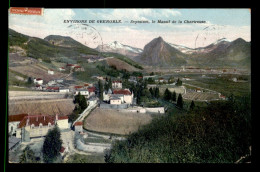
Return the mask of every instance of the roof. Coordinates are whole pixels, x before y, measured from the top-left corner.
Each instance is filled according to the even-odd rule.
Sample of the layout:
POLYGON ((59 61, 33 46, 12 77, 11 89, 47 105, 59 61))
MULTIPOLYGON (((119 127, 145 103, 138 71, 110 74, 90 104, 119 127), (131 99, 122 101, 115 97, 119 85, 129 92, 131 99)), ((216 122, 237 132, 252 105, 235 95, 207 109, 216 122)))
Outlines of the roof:
POLYGON ((123 83, 120 81, 113 81, 113 83, 123 83))
POLYGON ((37 81, 42 80, 41 78, 38 78, 36 79, 37 81))
POLYGON ((24 117, 28 115, 29 114, 18 114, 16 115, 12 115, 8 116, 8 122, 16 122, 21 121, 24 117))
POLYGON ((82 126, 83 124, 83 122, 81 121, 79 121, 75 123, 74 126, 82 126))
POLYGON ((83 88, 83 86, 74 86, 74 88, 77 88, 75 89, 79 88, 83 88))
POLYGON ((45 89, 52 90, 59 90, 59 87, 48 87, 45 89))
POLYGON ((95 92, 96 88, 94 87, 90 87, 86 89, 90 92, 95 92))
POLYGON ((52 124, 50 125, 54 125, 55 121, 55 118, 53 116, 45 115, 32 115, 28 116, 25 116, 21 122, 20 123, 18 127, 19 128, 25 127, 28 121, 28 125, 30 125, 34 124, 34 126, 39 126, 40 124, 40 122, 43 126, 47 126, 49 122, 50 123, 52 124))
POLYGON ((60 150, 60 151, 62 154, 65 150, 66 149, 62 146, 60 150))
POLYGON ((81 66, 76 66, 73 68, 81 68, 81 66))
POLYGON ((114 89, 113 94, 120 94, 127 95, 131 95, 131 92, 130 91, 125 89, 126 90, 115 90, 114 89))
POLYGON ((64 67, 60 67, 62 69, 66 69, 64 67))
POLYGON ((60 116, 59 115, 58 120, 61 120, 68 119, 68 116, 60 116))
POLYGON ((84 86, 89 86, 89 84, 84 84, 84 86))

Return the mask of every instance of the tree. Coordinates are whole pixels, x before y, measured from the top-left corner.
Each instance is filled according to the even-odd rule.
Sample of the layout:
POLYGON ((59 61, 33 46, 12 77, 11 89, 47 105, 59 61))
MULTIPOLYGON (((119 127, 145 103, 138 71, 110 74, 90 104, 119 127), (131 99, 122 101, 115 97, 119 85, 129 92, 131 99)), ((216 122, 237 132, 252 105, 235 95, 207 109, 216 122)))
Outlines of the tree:
POLYGON ((193 100, 192 101, 190 105, 190 110, 193 110, 195 108, 195 104, 193 100))
POLYGON ((22 152, 22 153, 19 158, 21 164, 22 163, 33 163, 37 162, 36 159, 34 152, 32 151, 28 145, 27 145, 23 151, 22 152))
POLYGON ((177 83, 176 81, 176 86, 182 86, 182 82, 178 77, 177 83))
POLYGON ((168 101, 171 99, 171 93, 168 89, 167 87, 164 93, 164 99, 168 101))
POLYGON ((159 92, 159 88, 157 86, 155 89, 155 98, 159 98, 160 97, 159 92))
POLYGON ((110 77, 108 83, 109 88, 112 88, 112 81, 110 77))
POLYGON ((176 94, 175 90, 172 94, 171 99, 173 102, 176 102, 176 94))
POLYGON ((154 74, 154 72, 152 72, 151 71, 150 76, 153 76, 154 74))
POLYGON ((57 125, 55 125, 55 127, 51 130, 49 130, 46 136, 44 141, 42 150, 43 156, 43 160, 48 163, 50 163, 54 161, 57 157, 58 156, 62 146, 61 134, 59 129, 57 125))
POLYGON ((182 109, 183 109, 183 102, 182 95, 180 93, 177 100, 177 106, 182 109))
POLYGON ((78 104, 79 108, 78 106, 77 109, 79 112, 80 113, 84 111, 87 107, 88 106, 86 100, 85 96, 80 94, 80 91, 77 96, 76 94, 74 101, 74 104, 78 104))
POLYGON ((28 77, 27 83, 29 86, 33 84, 33 81, 31 77, 28 77))
POLYGON ((149 90, 153 98, 155 95, 155 91, 154 93, 155 90, 151 87, 149 90))
POLYGON ((99 98, 102 102, 103 100, 103 83, 102 85, 101 80, 98 81, 99 94, 99 98))
POLYGON ((108 91, 109 89, 109 83, 107 82, 105 82, 104 87, 105 91, 108 91))

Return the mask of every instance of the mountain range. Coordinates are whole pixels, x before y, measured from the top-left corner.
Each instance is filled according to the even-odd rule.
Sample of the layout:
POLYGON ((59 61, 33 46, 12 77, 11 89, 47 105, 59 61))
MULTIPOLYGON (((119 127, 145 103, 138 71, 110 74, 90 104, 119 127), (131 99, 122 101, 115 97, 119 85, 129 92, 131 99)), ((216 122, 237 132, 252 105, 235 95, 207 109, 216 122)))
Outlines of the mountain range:
POLYGON ((109 55, 121 55, 127 62, 127 58, 133 60, 139 64, 143 65, 163 67, 179 67, 184 65, 201 66, 230 67, 229 66, 250 68, 251 60, 251 42, 247 42, 241 38, 231 41, 224 38, 218 40, 210 45, 193 49, 182 45, 173 44, 164 41, 162 37, 155 38, 145 45, 143 49, 137 48, 119 43, 117 40, 109 44, 100 45, 94 49, 93 49, 82 44, 72 38, 58 35, 50 35, 42 39, 21 34, 9 28, 9 46, 12 48, 17 46, 23 49, 29 57, 38 58, 63 57, 72 58, 88 55, 97 55, 101 53, 109 55))

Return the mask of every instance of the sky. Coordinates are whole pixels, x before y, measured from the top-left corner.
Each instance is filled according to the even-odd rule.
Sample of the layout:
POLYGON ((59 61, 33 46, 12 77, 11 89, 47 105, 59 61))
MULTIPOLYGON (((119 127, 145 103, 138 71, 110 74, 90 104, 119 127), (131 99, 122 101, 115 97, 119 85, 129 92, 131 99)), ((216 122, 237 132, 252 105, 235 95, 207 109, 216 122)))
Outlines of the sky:
POLYGON ((117 41, 123 44, 143 49, 145 45, 155 38, 161 36, 166 42, 186 46, 192 48, 196 48, 206 46, 222 38, 232 41, 238 38, 242 38, 247 41, 251 41, 251 14, 249 9, 163 9, 81 9, 44 9, 43 16, 31 15, 27 15, 9 14, 9 28, 13 29, 18 32, 27 35, 35 37, 44 38, 49 35, 54 35, 69 36, 78 41, 92 48, 96 48, 99 44, 108 44, 114 41, 117 41), (71 23, 64 23, 64 20, 87 20, 86 25, 71 23), (122 23, 97 23, 98 20, 121 20, 122 23), (185 20, 192 21, 205 21, 205 23, 184 23, 185 20), (150 23, 131 23, 131 20, 136 21, 147 21, 150 23), (158 20, 166 21, 170 20, 171 23, 158 23, 158 20), (89 20, 94 20, 96 23, 89 23, 89 20), (151 23, 153 19, 156 23, 151 23), (177 23, 172 23, 173 20, 177 23))

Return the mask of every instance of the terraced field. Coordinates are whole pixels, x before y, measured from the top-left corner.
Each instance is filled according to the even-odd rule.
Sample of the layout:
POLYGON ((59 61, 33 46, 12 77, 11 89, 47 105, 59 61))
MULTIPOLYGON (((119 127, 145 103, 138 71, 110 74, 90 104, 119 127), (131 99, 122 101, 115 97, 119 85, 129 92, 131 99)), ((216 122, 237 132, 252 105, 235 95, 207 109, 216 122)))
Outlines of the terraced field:
POLYGON ((220 99, 219 98, 218 94, 214 93, 204 92, 187 92, 187 93, 183 95, 184 100, 185 99, 203 101, 207 100, 208 101, 216 99, 220 99))

